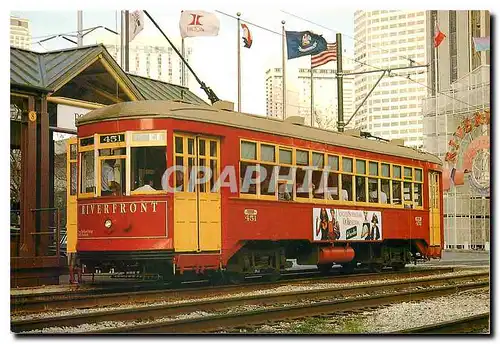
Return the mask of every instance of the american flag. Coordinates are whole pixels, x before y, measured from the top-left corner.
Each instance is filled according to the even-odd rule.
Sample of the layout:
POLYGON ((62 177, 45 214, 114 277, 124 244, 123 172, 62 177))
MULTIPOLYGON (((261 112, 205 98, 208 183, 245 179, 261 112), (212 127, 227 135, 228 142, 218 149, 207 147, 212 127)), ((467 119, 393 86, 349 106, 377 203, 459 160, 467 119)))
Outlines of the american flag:
POLYGON ((327 45, 327 49, 324 51, 316 55, 312 55, 311 58, 311 68, 315 68, 325 64, 331 61, 335 61, 336 59, 336 43, 328 43, 327 45))

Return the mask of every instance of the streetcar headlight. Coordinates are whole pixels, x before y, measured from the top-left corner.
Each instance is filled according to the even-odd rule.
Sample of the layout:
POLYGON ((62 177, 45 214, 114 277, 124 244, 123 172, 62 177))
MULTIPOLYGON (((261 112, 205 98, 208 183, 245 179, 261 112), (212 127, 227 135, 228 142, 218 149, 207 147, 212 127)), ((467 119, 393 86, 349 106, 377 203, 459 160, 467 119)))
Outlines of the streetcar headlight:
POLYGON ((111 227, 112 223, 113 222, 109 219, 107 219, 104 224, 105 227, 109 229, 111 227))

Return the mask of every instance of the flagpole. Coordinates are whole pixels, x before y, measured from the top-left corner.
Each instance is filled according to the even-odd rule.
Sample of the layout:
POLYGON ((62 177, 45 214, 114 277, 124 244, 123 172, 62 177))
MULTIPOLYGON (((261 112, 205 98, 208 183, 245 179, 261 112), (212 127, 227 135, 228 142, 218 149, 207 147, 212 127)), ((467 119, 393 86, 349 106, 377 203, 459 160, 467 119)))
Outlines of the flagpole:
POLYGON ((312 60, 312 56, 311 59, 311 66, 310 70, 311 82, 311 96, 310 94, 311 102, 311 127, 314 127, 313 123, 314 109, 314 96, 313 89, 314 91, 313 83, 314 85, 313 71, 312 60))
POLYGON ((238 101, 238 112, 241 112, 241 53, 240 32, 240 17, 241 13, 237 11, 237 65, 237 79, 238 101))
POLYGON ((82 33, 83 27, 83 11, 77 11, 77 31, 78 29, 77 36, 77 45, 78 47, 82 47, 83 45, 83 37, 82 33))
POLYGON ((124 69, 125 67, 125 51, 124 53, 125 47, 124 41, 125 39, 125 32, 124 34, 125 28, 124 30, 125 23, 124 16, 124 12, 122 9, 121 14, 121 20, 120 39, 120 60, 121 68, 124 69))
POLYGON ((127 9, 125 12, 125 55, 124 53, 125 59, 125 71, 128 72, 129 72, 129 12, 127 9))
MULTIPOLYGON (((184 86, 185 86, 185 65, 181 60, 181 85, 184 86)), ((185 47, 184 38, 181 38, 181 53, 183 58, 185 58, 185 47)))
POLYGON ((282 96, 283 116, 283 120, 287 119, 286 118, 286 71, 285 50, 286 42, 285 21, 283 20, 281 21, 282 25, 282 79, 283 83, 282 85, 283 91, 282 89, 283 94, 282 96))
MULTIPOLYGON (((185 65, 183 61, 181 61, 181 74, 182 72, 181 79, 181 85, 184 86, 185 86, 185 65)), ((182 59, 186 58, 185 57, 185 52, 184 37, 182 37, 181 40, 181 51, 182 59)), ((181 16, 184 11, 182 9, 181 11, 181 16)))
POLYGON ((338 119, 337 128, 339 132, 343 132, 344 130, 343 105, 343 84, 342 53, 342 38, 341 33, 336 33, 336 47, 337 67, 336 76, 337 80, 338 112, 338 119))

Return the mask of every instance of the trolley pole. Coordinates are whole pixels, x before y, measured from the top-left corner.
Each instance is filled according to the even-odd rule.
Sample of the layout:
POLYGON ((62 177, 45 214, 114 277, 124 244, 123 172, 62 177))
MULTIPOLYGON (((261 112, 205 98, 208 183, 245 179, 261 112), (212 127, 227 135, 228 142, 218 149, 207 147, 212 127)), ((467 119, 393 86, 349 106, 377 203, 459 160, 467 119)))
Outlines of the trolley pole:
POLYGON ((338 110, 338 122, 337 124, 338 132, 344 132, 343 104, 343 86, 342 53, 342 41, 341 34, 337 32, 336 37, 337 63, 337 69, 336 73, 337 83, 338 110))

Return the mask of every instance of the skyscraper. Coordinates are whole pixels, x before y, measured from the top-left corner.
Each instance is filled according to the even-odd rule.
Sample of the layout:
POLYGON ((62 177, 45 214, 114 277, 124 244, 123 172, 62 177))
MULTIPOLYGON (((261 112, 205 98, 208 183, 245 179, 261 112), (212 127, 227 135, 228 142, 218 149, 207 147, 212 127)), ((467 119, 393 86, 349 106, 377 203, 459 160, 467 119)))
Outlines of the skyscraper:
POLYGON ((10 19, 10 45, 21 48, 31 50, 31 35, 29 25, 29 20, 11 16, 10 19))
MULTIPOLYGON (((355 71, 368 71, 378 68, 387 69, 417 65, 425 65, 427 61, 427 52, 425 48, 425 42, 427 29, 426 20, 426 15, 424 11, 400 11, 378 10, 376 11, 356 11, 354 16, 355 36, 355 58, 356 62, 355 71)), ((355 126, 360 129, 368 131, 374 135, 388 139, 403 139, 407 146, 421 147, 423 143, 422 128, 421 101, 427 94, 427 75, 425 67, 391 72, 383 78, 360 109, 355 118, 355 126)), ((355 75, 355 102, 357 107, 368 94, 381 75, 381 72, 368 74, 355 75)))

